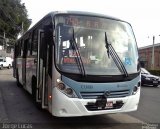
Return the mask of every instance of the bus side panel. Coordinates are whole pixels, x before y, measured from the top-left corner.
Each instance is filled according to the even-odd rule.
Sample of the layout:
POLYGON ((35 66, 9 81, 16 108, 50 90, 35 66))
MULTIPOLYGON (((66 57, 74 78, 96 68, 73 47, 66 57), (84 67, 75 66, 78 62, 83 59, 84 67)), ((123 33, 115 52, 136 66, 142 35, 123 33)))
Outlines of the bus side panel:
POLYGON ((26 73, 26 58, 22 58, 22 83, 24 88, 26 89, 26 75, 25 77, 26 73))
POLYGON ((18 56, 16 63, 17 61, 17 67, 16 65, 17 71, 17 78, 20 84, 23 84, 22 79, 22 58, 19 58, 18 56))
POLYGON ((26 76, 25 74, 26 78, 26 88, 29 93, 32 94, 32 76, 36 74, 36 68, 34 62, 34 58, 33 57, 30 57, 26 58, 26 76))

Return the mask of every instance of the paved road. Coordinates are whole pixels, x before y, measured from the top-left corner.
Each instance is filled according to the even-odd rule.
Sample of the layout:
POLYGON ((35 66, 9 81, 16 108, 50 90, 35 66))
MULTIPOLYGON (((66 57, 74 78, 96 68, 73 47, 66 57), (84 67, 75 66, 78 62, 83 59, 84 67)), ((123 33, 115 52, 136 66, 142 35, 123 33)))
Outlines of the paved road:
POLYGON ((140 102, 139 106, 138 111, 132 113, 128 113, 131 115, 139 119, 148 123, 160 123, 160 86, 158 87, 152 87, 142 86, 141 91, 141 95, 140 102))
MULTIPOLYGON (((127 114, 124 113, 120 114, 116 114, 96 116, 83 117, 69 118, 59 118, 51 116, 47 111, 37 109, 30 95, 25 91, 23 89, 16 86, 16 81, 12 76, 12 69, 9 70, 5 69, 4 70, 0 70, 0 124, 1 122, 0 128, 15 127, 37 128, 41 129, 46 128, 53 128, 57 129, 61 128, 68 129, 72 128, 77 129, 129 129, 127 128, 134 129, 142 129, 143 126, 147 126, 142 124, 143 122, 156 123, 160 121, 160 117, 159 112, 160 106, 160 102, 158 99, 160 91, 160 88, 148 88, 146 87, 142 88, 142 93, 140 106, 138 112, 131 113, 127 114), (17 125, 7 125, 3 123, 10 123, 14 123, 17 125), (21 123, 18 126, 17 123, 21 123), (159 115, 155 117, 156 114, 159 115), (130 124, 132 123, 137 123, 135 124, 130 124), (25 123, 26 125, 23 124, 25 123)), ((156 129, 160 128, 156 126, 156 128, 154 129, 156 129)))

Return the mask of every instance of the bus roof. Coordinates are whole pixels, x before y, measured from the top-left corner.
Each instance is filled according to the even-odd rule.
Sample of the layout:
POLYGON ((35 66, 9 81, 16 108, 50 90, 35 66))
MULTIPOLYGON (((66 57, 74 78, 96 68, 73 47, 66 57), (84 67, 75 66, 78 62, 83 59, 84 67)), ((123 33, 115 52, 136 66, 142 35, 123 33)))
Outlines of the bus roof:
POLYGON ((127 22, 129 24, 131 24, 126 21, 122 20, 118 18, 107 15, 96 13, 91 12, 79 11, 54 11, 52 12, 51 12, 44 16, 40 21, 35 24, 32 28, 25 32, 26 33, 22 35, 18 40, 20 40, 23 36, 27 34, 27 32, 31 31, 32 30, 36 27, 41 23, 41 20, 42 22, 45 18, 50 16, 52 18, 57 15, 62 14, 71 14, 76 15, 91 16, 96 17, 107 18, 120 21, 127 22))
POLYGON ((99 17, 110 18, 111 19, 123 21, 124 20, 122 20, 118 18, 107 15, 102 14, 98 13, 89 12, 83 11, 54 11, 56 12, 52 12, 48 13, 51 14, 53 16, 59 14, 70 14, 81 15, 85 16, 83 15, 88 16, 92 16, 99 17))

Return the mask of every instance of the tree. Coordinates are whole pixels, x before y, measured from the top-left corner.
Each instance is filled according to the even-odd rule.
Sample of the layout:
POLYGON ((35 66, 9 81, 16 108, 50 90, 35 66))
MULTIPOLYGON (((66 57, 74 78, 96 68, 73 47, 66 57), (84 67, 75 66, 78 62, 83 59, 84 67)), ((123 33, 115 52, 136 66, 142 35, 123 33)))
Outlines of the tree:
POLYGON ((26 31, 29 27, 31 23, 31 21, 32 20, 28 19, 28 16, 27 11, 24 3, 21 3, 21 0, 0 0, 0 35, 3 36, 5 31, 5 35, 7 39, 8 38, 14 40, 17 38, 18 34, 20 34, 22 30, 22 23, 23 25, 23 30, 26 31))

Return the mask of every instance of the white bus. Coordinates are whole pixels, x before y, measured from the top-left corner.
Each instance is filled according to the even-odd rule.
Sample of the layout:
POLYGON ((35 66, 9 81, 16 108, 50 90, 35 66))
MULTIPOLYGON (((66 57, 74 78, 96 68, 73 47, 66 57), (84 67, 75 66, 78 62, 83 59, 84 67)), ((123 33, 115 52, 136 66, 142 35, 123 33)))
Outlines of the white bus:
POLYGON ((24 34, 17 42, 15 46, 14 63, 14 69, 18 86, 22 86, 26 90, 32 95, 35 102, 40 107, 49 111, 52 115, 61 117, 80 116, 96 115, 112 113, 128 112, 137 110, 140 96, 140 69, 138 59, 138 51, 136 42, 131 25, 127 22, 116 18, 94 13, 68 11, 66 12, 53 12, 48 14, 33 27, 24 34))

